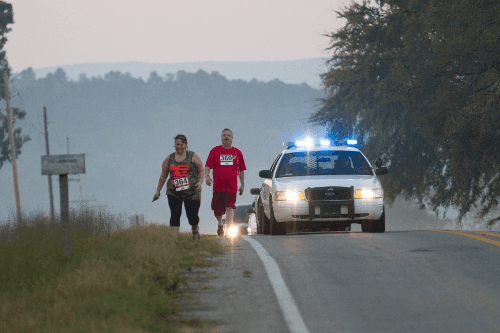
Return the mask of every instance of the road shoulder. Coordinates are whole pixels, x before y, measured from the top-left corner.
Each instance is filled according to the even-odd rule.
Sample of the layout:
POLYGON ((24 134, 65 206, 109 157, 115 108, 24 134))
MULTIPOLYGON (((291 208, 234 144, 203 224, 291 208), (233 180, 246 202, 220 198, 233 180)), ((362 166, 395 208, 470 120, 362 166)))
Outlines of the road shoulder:
POLYGON ((218 257, 210 258, 216 265, 202 268, 198 268, 185 272, 182 276, 187 283, 179 287, 179 308, 176 318, 185 323, 190 323, 191 328, 185 332, 203 331, 214 332, 288 332, 275 296, 264 267, 258 256, 250 244, 240 237, 232 241, 225 239, 216 239, 225 247, 225 253, 218 257))

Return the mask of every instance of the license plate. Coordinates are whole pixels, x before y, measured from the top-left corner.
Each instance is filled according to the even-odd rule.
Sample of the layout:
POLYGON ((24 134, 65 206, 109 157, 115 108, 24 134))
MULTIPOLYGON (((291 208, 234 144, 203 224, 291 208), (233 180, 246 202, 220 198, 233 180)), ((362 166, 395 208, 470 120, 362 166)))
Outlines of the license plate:
POLYGON ((321 206, 320 209, 320 217, 335 216, 340 216, 341 211, 341 207, 337 205, 327 205, 325 206, 321 206))

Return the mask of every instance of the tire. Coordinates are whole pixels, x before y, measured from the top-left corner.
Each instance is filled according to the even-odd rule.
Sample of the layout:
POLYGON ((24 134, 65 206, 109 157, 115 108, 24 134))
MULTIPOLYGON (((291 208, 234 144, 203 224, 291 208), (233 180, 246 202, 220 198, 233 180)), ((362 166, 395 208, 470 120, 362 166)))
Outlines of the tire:
POLYGON ((272 203, 270 202, 270 228, 270 234, 274 236, 275 235, 285 235, 286 233, 286 229, 284 223, 278 223, 275 218, 272 203))
POLYGON ((268 218, 266 217, 263 206, 261 203, 260 210, 260 214, 261 216, 260 221, 262 234, 269 234, 270 232, 270 222, 268 218))
POLYGON ((260 207, 261 206, 260 202, 259 202, 256 209, 255 216, 256 220, 256 224, 257 234, 262 234, 261 222, 260 207))
POLYGON ((378 233, 382 233, 385 232, 385 208, 384 206, 382 216, 377 220, 371 220, 362 222, 361 225, 362 232, 378 233))
POLYGON ((376 233, 381 233, 385 232, 385 208, 383 208, 383 212, 381 216, 378 220, 374 220, 372 223, 372 228, 371 232, 376 233))

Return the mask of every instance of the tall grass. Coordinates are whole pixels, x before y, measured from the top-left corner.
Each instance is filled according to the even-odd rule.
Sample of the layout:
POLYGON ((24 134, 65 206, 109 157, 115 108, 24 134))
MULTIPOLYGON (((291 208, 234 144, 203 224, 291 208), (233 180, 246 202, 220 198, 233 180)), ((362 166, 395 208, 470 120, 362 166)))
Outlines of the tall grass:
POLYGON ((106 212, 103 206, 96 209, 87 208, 70 212, 70 254, 67 258, 62 251, 61 231, 59 218, 51 219, 40 211, 24 217, 19 225, 12 219, 0 227, 0 332, 148 332, 167 327, 174 320, 175 306, 173 300, 182 270, 190 267, 207 265, 204 257, 223 253, 222 246, 211 237, 203 234, 201 240, 193 241, 189 234, 179 234, 177 243, 171 234, 169 227, 147 223, 142 226, 129 226, 122 216, 115 216, 106 212))
POLYGON ((82 257, 80 244, 94 236, 126 228, 127 225, 123 217, 109 214, 103 206, 94 207, 86 207, 76 210, 70 210, 69 218, 70 230, 70 258, 65 257, 62 251, 61 227, 60 216, 56 216, 52 219, 39 210, 23 216, 19 224, 12 215, 0 227, 0 293, 15 291, 22 289, 32 290, 45 281, 54 281, 68 265, 73 266, 81 261, 82 257))

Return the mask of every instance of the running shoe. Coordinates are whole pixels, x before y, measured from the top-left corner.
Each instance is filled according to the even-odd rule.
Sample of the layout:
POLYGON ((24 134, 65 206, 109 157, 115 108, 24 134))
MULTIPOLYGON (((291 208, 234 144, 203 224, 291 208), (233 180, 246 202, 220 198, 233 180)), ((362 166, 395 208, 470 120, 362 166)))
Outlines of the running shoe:
POLYGON ((199 228, 198 228, 194 231, 192 231, 193 239, 194 240, 196 239, 196 235, 198 239, 200 239, 199 228))
POLYGON ((222 237, 224 233, 223 226, 224 225, 218 225, 217 234, 220 237, 222 237))

